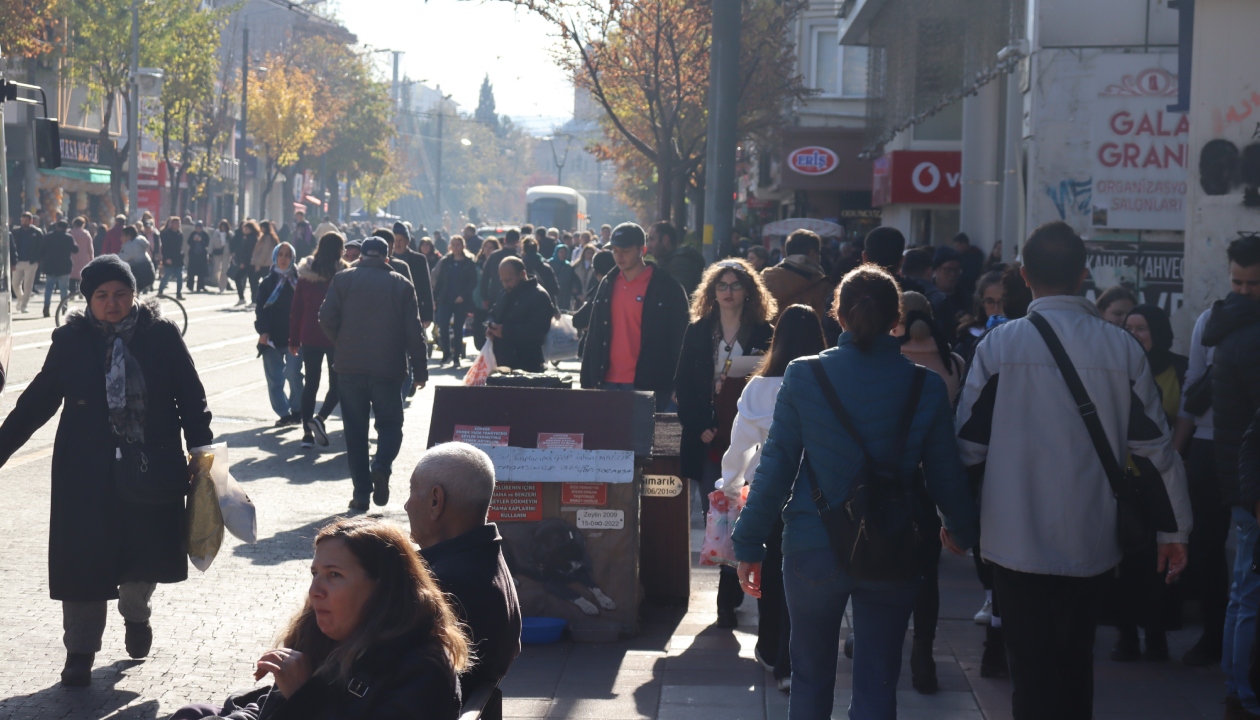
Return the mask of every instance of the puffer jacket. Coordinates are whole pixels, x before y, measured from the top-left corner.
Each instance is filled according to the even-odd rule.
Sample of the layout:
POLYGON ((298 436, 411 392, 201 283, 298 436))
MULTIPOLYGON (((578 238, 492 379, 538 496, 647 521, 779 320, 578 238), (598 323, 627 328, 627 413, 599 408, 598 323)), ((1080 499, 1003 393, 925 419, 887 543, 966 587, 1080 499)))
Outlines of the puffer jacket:
POLYGON ((1245 432, 1260 405, 1260 302, 1232 293, 1215 304, 1204 328, 1202 339, 1204 345, 1214 349, 1211 372, 1214 442, 1218 480, 1221 484, 1223 500, 1227 503, 1240 505, 1250 511, 1260 499, 1260 488, 1251 488, 1249 496, 1243 497, 1239 482, 1239 449, 1245 432))
POLYGON ((319 326, 334 344, 335 352, 334 370, 339 374, 363 374, 402 382, 407 373, 407 360, 410 355, 414 380, 426 383, 428 378, 423 328, 418 313, 414 288, 406 278, 390 269, 382 257, 363 257, 351 268, 336 274, 330 284, 324 301, 319 310, 319 326))
MULTIPOLYGON (((854 479, 866 463, 860 446, 840 425, 807 363, 800 359, 789 364, 776 400, 775 413, 748 498, 732 535, 738 560, 758 563, 765 557, 765 542, 782 508, 784 556, 829 546, 828 536, 811 495, 808 478, 799 473, 805 452, 819 488, 833 506, 848 497, 854 479)), ((877 337, 870 351, 862 352, 847 332, 840 336, 839 345, 818 355, 831 382, 862 436, 862 441, 877 460, 891 456, 916 365, 900 354, 900 341, 890 336, 877 337)), ((900 476, 908 479, 921 462, 929 496, 945 515, 945 524, 960 547, 972 547, 980 534, 977 511, 955 441, 950 405, 943 380, 928 372, 899 466, 900 476)))
POLYGON ((722 477, 720 489, 731 499, 735 499, 744 485, 751 484, 760 461, 762 448, 770 429, 778 393, 783 381, 783 377, 754 377, 749 379, 737 404, 738 412, 731 430, 731 442, 722 460, 722 477))
POLYGON ((826 317, 831 305, 835 286, 828 278, 823 268, 804 254, 790 255, 777 265, 766 269, 762 273, 762 278, 767 288, 776 300, 780 313, 793 304, 804 304, 814 308, 820 317, 826 317))
MULTIPOLYGON (((307 257, 302 259, 297 268, 299 280, 294 292, 289 317, 289 329, 288 342, 290 347, 309 346, 323 348, 333 348, 333 343, 319 326, 319 310, 325 298, 332 276, 320 275, 313 267, 314 257, 307 257)), ((343 261, 338 262, 339 271, 345 269, 349 266, 343 261)))

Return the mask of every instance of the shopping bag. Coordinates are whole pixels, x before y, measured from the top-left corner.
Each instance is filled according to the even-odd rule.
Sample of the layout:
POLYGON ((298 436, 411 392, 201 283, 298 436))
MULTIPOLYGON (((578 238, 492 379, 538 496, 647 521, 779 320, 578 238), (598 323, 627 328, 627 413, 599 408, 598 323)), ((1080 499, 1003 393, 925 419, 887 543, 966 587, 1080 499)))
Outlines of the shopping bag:
POLYGON ((463 381, 464 386, 485 386, 486 378, 496 369, 497 365, 493 349, 493 340, 488 337, 479 354, 470 367, 463 381))
POLYGON ((207 453, 193 455, 189 465, 191 488, 186 507, 187 521, 187 550, 190 561, 201 573, 207 570, 220 549, 224 535, 224 521, 211 471, 215 456, 207 453))
POLYGON ((740 489, 739 497, 732 499, 721 490, 716 490, 709 494, 710 505, 706 521, 705 535, 700 554, 700 564, 709 566, 724 565, 733 567, 737 566, 732 538, 733 529, 747 498, 749 487, 746 485, 740 489))
POLYGON ((247 543, 257 542, 256 509, 248 495, 230 473, 230 466, 227 444, 221 442, 195 450, 213 455, 213 463, 210 469, 210 474, 214 484, 226 530, 239 539, 247 543))
POLYGON ((574 326, 570 315, 563 314, 557 319, 553 319, 551 326, 542 348, 545 360, 550 363, 578 358, 579 341, 578 332, 574 326))

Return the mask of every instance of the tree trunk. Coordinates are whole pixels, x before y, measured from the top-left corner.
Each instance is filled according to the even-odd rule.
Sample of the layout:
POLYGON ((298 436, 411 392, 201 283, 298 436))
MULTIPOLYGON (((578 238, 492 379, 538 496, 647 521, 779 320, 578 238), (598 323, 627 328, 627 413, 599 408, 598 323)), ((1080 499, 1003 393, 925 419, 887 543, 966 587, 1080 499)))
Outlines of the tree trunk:
POLYGON ((701 167, 695 171, 695 186, 690 189, 694 211, 695 221, 695 229, 703 238, 703 233, 705 222, 706 203, 705 194, 705 174, 703 164, 701 167))
POLYGON ((673 195, 672 222, 679 231, 681 240, 685 236, 687 220, 686 203, 687 199, 686 195, 690 185, 690 173, 684 173, 674 179, 673 195))
MULTIPOLYGON (((132 140, 129 136, 127 146, 120 148, 116 147, 110 158, 109 164, 111 169, 110 188, 110 195, 115 207, 115 215, 126 212, 129 216, 131 209, 126 208, 126 200, 122 191, 123 185, 123 160, 129 151, 129 145, 132 140)), ((113 102, 108 101, 103 103, 104 111, 102 124, 99 134, 99 143, 102 148, 108 147, 109 141, 109 128, 112 122, 113 108, 113 102)), ((106 97, 114 98, 112 94, 106 97)))
POLYGON ((327 213, 331 218, 335 219, 339 217, 341 200, 340 195, 340 188, 337 175, 334 173, 329 177, 320 179, 329 191, 328 209, 327 213))
POLYGON ((671 152, 663 148, 657 166, 657 197, 656 220, 670 221, 673 207, 674 159, 671 152))

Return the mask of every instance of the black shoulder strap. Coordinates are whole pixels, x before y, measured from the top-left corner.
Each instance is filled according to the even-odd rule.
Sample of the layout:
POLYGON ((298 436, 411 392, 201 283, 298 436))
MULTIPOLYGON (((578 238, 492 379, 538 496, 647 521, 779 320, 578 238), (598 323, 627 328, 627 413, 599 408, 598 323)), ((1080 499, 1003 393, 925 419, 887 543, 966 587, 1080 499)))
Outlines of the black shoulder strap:
POLYGON ((1123 472, 1115 456, 1093 403, 1062 343, 1046 319, 1034 311, 1026 316, 1040 333, 1054 358, 1069 389, 1088 430, 1097 454, 1107 475, 1114 494, 1119 495, 1121 491, 1120 484, 1123 472))

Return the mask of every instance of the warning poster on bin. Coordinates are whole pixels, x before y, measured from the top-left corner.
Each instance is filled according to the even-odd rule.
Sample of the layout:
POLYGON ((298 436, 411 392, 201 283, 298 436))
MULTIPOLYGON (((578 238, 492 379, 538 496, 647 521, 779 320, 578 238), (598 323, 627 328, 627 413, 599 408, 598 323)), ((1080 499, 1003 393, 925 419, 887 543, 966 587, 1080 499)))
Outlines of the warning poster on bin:
POLYGON ((601 507, 607 505, 607 483, 570 483, 566 482, 561 485, 561 505, 594 506, 601 507))
POLYGON ((455 425, 453 436, 454 441, 463 442, 477 446, 507 446, 510 432, 510 426, 489 426, 455 425))
POLYGON ((538 433, 537 444, 537 449, 583 449, 584 434, 580 433, 538 433))
POLYGON ((488 517, 490 522, 528 522, 542 520, 542 483, 500 482, 495 485, 488 517))

